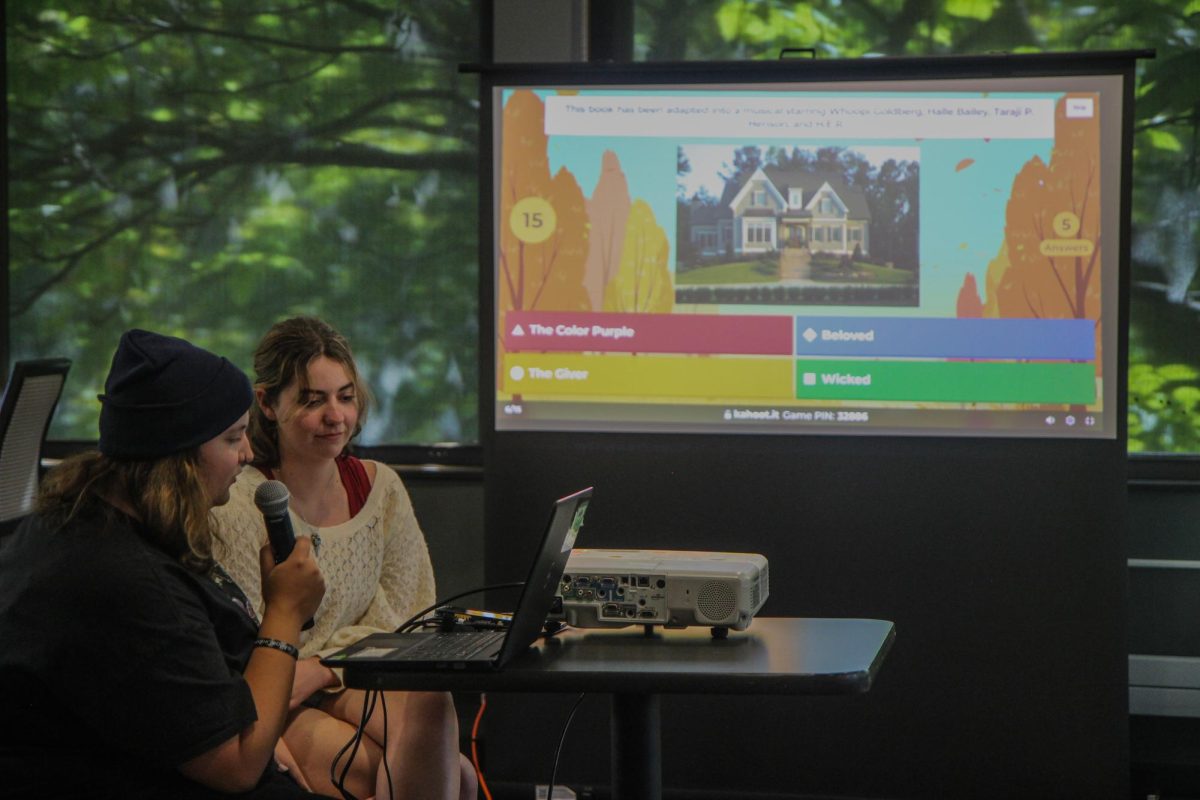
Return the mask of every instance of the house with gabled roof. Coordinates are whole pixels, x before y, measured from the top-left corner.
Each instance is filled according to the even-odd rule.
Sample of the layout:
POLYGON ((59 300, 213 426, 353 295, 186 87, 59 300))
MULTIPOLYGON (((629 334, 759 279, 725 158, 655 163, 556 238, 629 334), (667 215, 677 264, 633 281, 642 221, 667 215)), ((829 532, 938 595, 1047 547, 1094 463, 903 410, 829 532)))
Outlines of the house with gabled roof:
POLYGON ((690 238, 697 253, 708 256, 727 253, 750 254, 776 251, 791 247, 807 247, 810 251, 851 254, 857 245, 863 254, 870 253, 869 234, 870 213, 864 192, 837 176, 804 169, 761 166, 743 180, 728 180, 721 199, 716 205, 700 206, 692 210, 690 238))

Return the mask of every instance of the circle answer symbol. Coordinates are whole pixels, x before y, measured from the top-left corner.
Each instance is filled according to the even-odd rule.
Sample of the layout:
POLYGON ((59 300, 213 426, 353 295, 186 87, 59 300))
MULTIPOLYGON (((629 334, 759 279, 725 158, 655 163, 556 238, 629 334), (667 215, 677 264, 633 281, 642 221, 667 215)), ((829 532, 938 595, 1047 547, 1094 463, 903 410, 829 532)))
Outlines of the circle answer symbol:
POLYGON ((1064 211, 1055 216, 1052 223, 1055 235, 1061 237, 1068 237, 1073 236, 1079 231, 1080 225, 1079 217, 1073 213, 1068 211, 1064 211))
POLYGON ((541 197, 529 196, 517 202, 510 213, 509 222, 510 229, 519 240, 527 244, 538 244, 548 239, 555 231, 557 224, 556 212, 550 203, 541 197))

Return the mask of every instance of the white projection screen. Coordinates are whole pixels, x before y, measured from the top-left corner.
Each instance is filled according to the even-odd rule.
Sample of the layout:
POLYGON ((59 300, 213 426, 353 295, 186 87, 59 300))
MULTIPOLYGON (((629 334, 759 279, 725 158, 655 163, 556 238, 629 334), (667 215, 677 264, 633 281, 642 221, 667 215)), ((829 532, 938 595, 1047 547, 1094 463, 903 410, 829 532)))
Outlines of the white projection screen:
POLYGON ((730 68, 703 64, 688 70, 556 69, 485 76, 485 102, 490 101, 490 213, 485 216, 485 297, 484 415, 492 431, 589 431, 791 435, 830 434, 1114 438, 1123 430, 1124 358, 1122 283, 1127 257, 1130 74, 1098 62, 1042 56, 955 60, 907 59, 730 68))

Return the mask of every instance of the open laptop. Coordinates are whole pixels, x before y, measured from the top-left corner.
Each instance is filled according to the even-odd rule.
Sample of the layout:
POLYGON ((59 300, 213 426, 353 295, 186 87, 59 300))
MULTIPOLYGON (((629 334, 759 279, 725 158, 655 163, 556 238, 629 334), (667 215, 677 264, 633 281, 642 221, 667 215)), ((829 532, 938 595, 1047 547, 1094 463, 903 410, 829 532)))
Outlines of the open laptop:
POLYGON ((424 633, 420 632, 371 634, 351 645, 322 659, 321 663, 330 667, 343 667, 368 664, 375 668, 402 670, 480 669, 500 669, 514 657, 529 648, 537 639, 552 607, 565 566, 581 527, 593 491, 589 487, 555 501, 542 541, 523 587, 509 626, 504 630, 484 630, 424 633))

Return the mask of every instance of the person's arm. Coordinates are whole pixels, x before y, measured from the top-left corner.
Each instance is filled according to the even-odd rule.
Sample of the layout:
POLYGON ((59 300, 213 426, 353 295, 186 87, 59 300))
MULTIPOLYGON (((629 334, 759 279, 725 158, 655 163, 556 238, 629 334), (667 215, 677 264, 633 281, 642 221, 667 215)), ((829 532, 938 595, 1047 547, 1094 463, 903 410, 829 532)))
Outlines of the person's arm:
MULTIPOLYGON (((220 539, 215 551, 218 561, 243 592, 256 612, 261 615, 263 611, 262 586, 259 553, 267 538, 262 512, 258 510, 253 501, 254 492, 264 479, 260 471, 249 466, 244 468, 232 490, 229 502, 213 510, 220 532, 220 539)), ((329 687, 340 687, 340 680, 331 670, 320 665, 318 657, 300 658, 296 667, 289 707, 293 709, 315 692, 329 687)))
POLYGON ((323 656, 318 655, 300 659, 297 663, 289 705, 289 710, 297 708, 302 702, 318 691, 327 690, 339 690, 343 688, 340 676, 333 670, 321 664, 319 659, 323 656))
POLYGON ((380 583, 380 591, 387 599, 387 603, 399 613, 400 619, 387 625, 389 631, 415 613, 437 601, 435 577, 426 539, 417 519, 407 490, 398 474, 384 466, 379 472, 387 471, 395 485, 386 516, 388 527, 388 537, 385 561, 380 583))
MULTIPOLYGON (((211 788, 228 792, 244 792, 254 787, 265 769, 285 724, 297 661, 289 654, 270 647, 256 647, 249 660, 244 676, 254 701, 258 719, 244 728, 236 735, 180 766, 180 771, 187 777, 211 788)), ((280 565, 274 565, 269 547, 264 547, 260 554, 266 605, 258 637, 298 646, 301 626, 316 611, 324 591, 324 584, 311 551, 311 542, 305 537, 300 537, 290 557, 280 565)))
POLYGON ((281 737, 278 741, 274 753, 274 759, 280 771, 285 772, 305 791, 312 792, 312 789, 298 762, 286 744, 285 740, 281 737))

